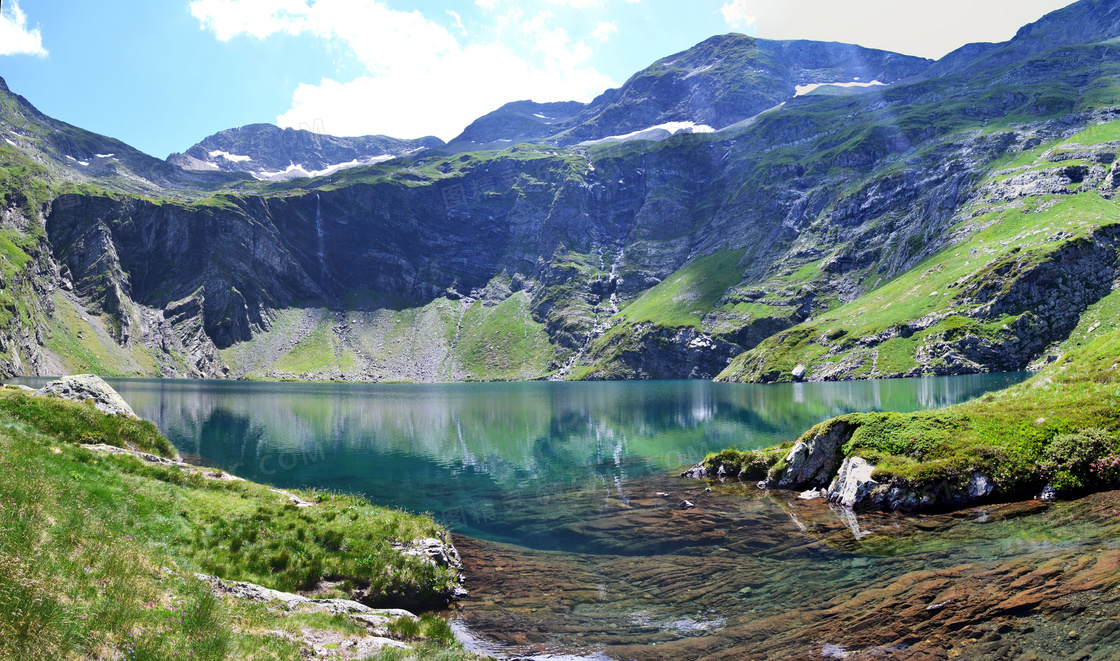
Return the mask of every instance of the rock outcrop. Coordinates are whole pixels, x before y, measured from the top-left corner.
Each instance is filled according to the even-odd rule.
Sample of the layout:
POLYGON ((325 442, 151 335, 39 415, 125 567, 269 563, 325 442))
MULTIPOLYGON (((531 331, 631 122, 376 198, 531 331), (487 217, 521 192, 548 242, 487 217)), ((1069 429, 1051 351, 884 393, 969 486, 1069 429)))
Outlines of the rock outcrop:
POLYGON ((197 573, 196 578, 210 585, 215 594, 269 604, 271 608, 279 605, 285 610, 349 617, 353 623, 366 629, 367 635, 342 635, 332 631, 302 627, 298 636, 279 634, 287 639, 302 643, 305 647, 304 654, 313 658, 365 659, 387 648, 410 649, 409 645, 395 638, 389 626, 400 619, 419 620, 417 616, 403 609, 374 609, 354 601, 339 599, 317 599, 271 589, 247 582, 228 582, 214 576, 197 573))
POLYGON ((871 477, 875 467, 862 458, 858 457, 849 457, 844 460, 826 492, 828 500, 835 502, 849 508, 853 508, 863 503, 869 492, 880 485, 871 477))
POLYGON ((816 427, 805 435, 790 450, 784 459, 785 468, 768 478, 765 482, 768 487, 801 490, 828 486, 841 463, 843 444, 850 438, 854 427, 845 421, 834 421, 816 427))
POLYGON ((110 386, 98 376, 90 374, 83 374, 64 377, 48 384, 35 392, 35 396, 55 397, 78 402, 90 400, 98 410, 111 415, 120 414, 135 418, 139 418, 126 401, 110 386))

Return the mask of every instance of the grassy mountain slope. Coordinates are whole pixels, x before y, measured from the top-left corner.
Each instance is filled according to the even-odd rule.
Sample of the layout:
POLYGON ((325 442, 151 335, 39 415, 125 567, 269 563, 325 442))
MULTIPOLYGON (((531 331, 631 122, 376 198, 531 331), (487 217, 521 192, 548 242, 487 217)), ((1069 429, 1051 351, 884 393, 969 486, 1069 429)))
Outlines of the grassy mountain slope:
POLYGON ((1116 191, 1112 173, 1120 121, 1098 123, 1069 137, 1044 144, 996 163, 971 204, 963 209, 942 243, 949 245, 921 262, 912 270, 852 302, 774 336, 740 357, 718 378, 730 381, 791 380, 794 367, 804 365, 807 379, 864 378, 1023 369, 1049 345, 1062 341, 1078 324, 1083 311, 1110 293, 1115 283, 1120 211, 1111 199, 1116 191))

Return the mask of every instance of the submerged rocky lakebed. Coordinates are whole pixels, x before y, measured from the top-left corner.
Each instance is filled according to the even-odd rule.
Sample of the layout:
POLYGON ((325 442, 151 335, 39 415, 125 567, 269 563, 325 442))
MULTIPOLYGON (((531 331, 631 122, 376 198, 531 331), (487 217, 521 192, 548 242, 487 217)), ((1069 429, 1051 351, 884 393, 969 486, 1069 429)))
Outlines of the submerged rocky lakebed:
POLYGON ((733 482, 713 485, 672 476, 704 453, 733 445, 748 449, 793 439, 816 422, 853 410, 917 410, 948 405, 1021 380, 1022 374, 849 383, 743 386, 695 382, 468 384, 430 386, 109 380, 140 416, 152 419, 185 456, 280 487, 317 487, 362 493, 375 503, 431 512, 455 532, 471 593, 447 614, 467 646, 500 657, 651 659, 733 658, 1104 659, 1120 655, 1120 492, 1103 493, 1070 502, 987 505, 942 515, 854 514, 821 501, 733 482))

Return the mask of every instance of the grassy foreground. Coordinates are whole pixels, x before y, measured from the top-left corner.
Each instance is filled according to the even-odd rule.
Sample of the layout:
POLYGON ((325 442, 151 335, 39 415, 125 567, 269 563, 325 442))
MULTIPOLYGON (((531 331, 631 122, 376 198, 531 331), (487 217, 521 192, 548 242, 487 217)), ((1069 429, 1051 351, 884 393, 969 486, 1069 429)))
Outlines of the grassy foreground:
MULTIPOLYGON (((89 405, 29 396, 11 387, 0 388, 0 659, 300 659, 300 644, 275 632, 299 635, 302 626, 354 635, 365 632, 344 616, 279 612, 274 608, 215 596, 193 573, 201 572, 287 591, 309 589, 328 576, 337 589, 322 596, 345 597, 350 586, 366 587, 386 605, 431 597, 456 580, 452 572, 395 552, 390 545, 443 532, 430 518, 372 506, 359 498, 326 493, 299 493, 316 506, 299 508, 266 486, 142 462, 131 455, 108 455, 79 447, 78 443, 99 442, 169 456, 175 451, 151 423, 101 414, 89 405)), ((398 634, 416 641, 416 651, 389 650, 374 658, 475 658, 456 648, 446 622, 428 615, 418 623, 401 621, 398 634)))
MULTIPOLYGON (((860 456, 877 467, 872 477, 880 483, 891 482, 924 490, 966 482, 973 472, 983 473, 995 482, 994 498, 1032 497, 1048 484, 1067 495, 1116 487, 1120 479, 1120 330, 1114 330, 1082 345, 1022 384, 944 409, 911 413, 860 413, 843 416, 819 424, 803 436, 805 440, 842 422, 853 430, 840 452, 845 456, 860 456)), ((761 479, 784 469, 784 457, 790 444, 781 447, 743 453, 733 449, 709 455, 704 461, 713 472, 721 466, 733 475, 743 471, 743 479, 761 479)))

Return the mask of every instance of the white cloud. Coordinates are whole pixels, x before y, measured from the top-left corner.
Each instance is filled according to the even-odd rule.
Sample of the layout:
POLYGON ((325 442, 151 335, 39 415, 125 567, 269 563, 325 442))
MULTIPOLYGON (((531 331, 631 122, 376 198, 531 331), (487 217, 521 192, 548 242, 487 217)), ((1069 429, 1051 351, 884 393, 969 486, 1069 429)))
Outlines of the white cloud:
POLYGON ((592 33, 592 37, 602 42, 608 41, 612 35, 618 32, 617 24, 613 22, 599 22, 596 26, 592 33))
POLYGON ((23 54, 45 57, 49 53, 43 48, 40 28, 28 29, 27 18, 16 0, 3 3, 3 8, 0 12, 0 56, 23 54))
POLYGON ((748 0, 733 0, 723 5, 720 10, 726 22, 732 29, 741 30, 753 30, 756 23, 756 18, 749 6, 748 0))
POLYGON ((453 19, 453 26, 457 28, 463 35, 467 35, 468 33, 461 16, 458 12, 451 10, 447 10, 448 15, 453 19))
POLYGON ((196 0, 190 4, 192 14, 219 39, 227 40, 243 34, 263 39, 275 33, 308 34, 345 43, 367 70, 366 74, 347 83, 325 78, 315 84, 301 84, 294 94, 292 107, 276 119, 281 127, 319 124, 333 135, 387 134, 403 138, 436 135, 447 140, 457 135, 469 122, 511 100, 532 99, 538 101, 587 100, 615 84, 588 64, 592 51, 584 42, 571 40, 564 28, 552 27, 552 16, 546 12, 506 26, 518 31, 516 37, 529 46, 530 56, 521 56, 502 43, 460 44, 447 28, 425 18, 420 12, 395 12, 376 0, 196 0))
POLYGON ((939 58, 951 50, 970 42, 1004 41, 1011 38, 1019 28, 1058 8, 1071 4, 1072 0, 940 0, 936 2, 903 2, 899 0, 728 0, 721 10, 729 25, 737 29, 734 20, 753 22, 754 34, 767 39, 804 39, 853 43, 868 47, 933 58, 939 58))
POLYGON ((545 0, 548 4, 556 6, 564 6, 576 9, 586 9, 595 8, 601 6, 601 0, 545 0))

